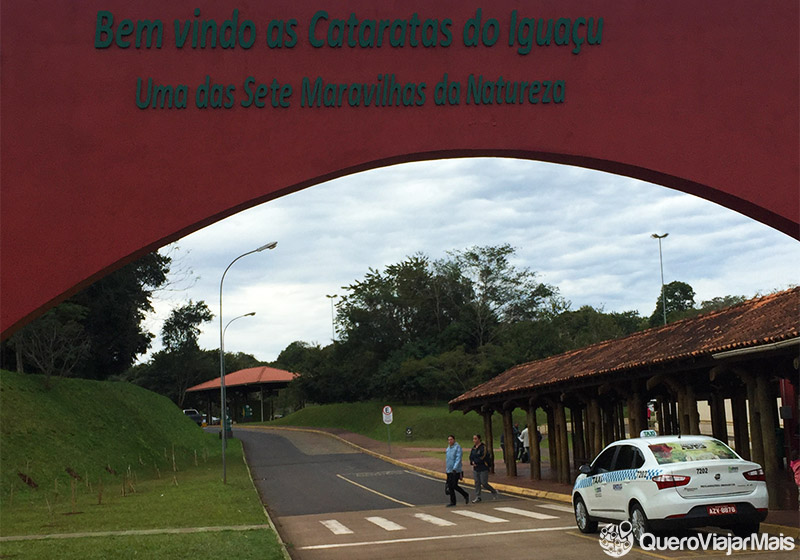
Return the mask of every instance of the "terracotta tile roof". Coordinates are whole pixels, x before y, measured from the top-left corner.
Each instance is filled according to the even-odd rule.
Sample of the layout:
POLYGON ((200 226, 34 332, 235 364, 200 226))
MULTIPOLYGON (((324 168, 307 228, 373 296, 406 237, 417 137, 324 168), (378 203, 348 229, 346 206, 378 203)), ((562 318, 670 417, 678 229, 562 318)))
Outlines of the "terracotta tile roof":
POLYGON ((798 325, 800 321, 800 286, 790 290, 750 300, 735 306, 648 330, 635 333, 624 338, 606 341, 591 346, 532 362, 517 365, 450 401, 451 408, 462 408, 470 402, 509 395, 514 392, 540 388, 567 380, 578 379, 690 359, 709 356, 720 352, 778 342, 798 337, 798 325))
MULTIPOLYGON (((299 374, 265 366, 261 367, 248 368, 226 374, 225 379, 226 387, 266 384, 286 384, 299 374)), ((187 392, 194 392, 220 388, 220 378, 218 377, 187 389, 187 392)))

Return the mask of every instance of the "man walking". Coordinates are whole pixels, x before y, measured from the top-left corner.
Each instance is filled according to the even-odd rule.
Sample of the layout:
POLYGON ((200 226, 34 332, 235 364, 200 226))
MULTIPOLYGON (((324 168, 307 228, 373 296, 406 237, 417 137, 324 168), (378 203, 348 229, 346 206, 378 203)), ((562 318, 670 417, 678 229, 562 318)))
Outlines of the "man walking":
POLYGON ((458 492, 464 497, 466 505, 469 503, 469 494, 459 486, 459 480, 463 474, 462 461, 462 448, 455 440, 454 435, 448 435, 448 446, 446 450, 446 465, 447 487, 449 491, 450 503, 446 507, 452 507, 456 505, 456 497, 455 493, 458 492))
POLYGON ((482 488, 489 490, 495 499, 497 496, 497 492, 488 482, 488 478, 492 456, 485 444, 481 441, 481 437, 478 433, 473 436, 473 447, 470 453, 470 463, 473 467, 474 484, 476 496, 473 500, 473 504, 481 501, 481 492, 482 488))

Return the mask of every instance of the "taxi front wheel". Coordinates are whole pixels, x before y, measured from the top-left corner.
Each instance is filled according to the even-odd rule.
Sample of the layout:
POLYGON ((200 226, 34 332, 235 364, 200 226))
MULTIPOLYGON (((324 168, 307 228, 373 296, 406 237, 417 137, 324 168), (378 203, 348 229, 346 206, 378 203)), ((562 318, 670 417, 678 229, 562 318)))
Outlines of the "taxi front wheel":
POLYGON ((574 504, 574 512, 577 526, 582 533, 594 533, 597 531, 598 525, 597 521, 592 520, 589 516, 588 511, 583 501, 580 497, 577 497, 574 504))
POLYGON ((634 536, 634 541, 638 543, 644 533, 650 533, 650 527, 649 522, 642 508, 638 503, 634 503, 631 508, 630 519, 634 536))

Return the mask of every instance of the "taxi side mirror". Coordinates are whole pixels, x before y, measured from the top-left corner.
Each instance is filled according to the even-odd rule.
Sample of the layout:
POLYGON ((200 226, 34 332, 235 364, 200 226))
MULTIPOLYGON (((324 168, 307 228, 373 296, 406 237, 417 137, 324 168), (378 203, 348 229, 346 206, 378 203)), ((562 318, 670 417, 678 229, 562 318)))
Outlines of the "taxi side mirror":
POLYGON ((579 473, 583 474, 588 476, 592 474, 592 467, 588 464, 584 464, 579 467, 579 473))

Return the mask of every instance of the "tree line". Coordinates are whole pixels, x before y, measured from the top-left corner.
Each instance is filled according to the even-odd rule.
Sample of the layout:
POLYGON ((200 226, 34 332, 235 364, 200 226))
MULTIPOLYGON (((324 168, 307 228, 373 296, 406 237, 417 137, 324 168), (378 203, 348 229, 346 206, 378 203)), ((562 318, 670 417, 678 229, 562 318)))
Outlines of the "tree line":
MULTIPOLYGON (((286 394, 295 406, 306 401, 324 403, 380 398, 409 402, 447 400, 519 363, 535 360, 663 324, 665 302, 669 322, 745 301, 744 296, 724 296, 695 305, 693 288, 678 280, 665 285, 649 318, 635 311, 609 312, 587 305, 574 310, 556 287, 540 281, 535 271, 513 265, 515 249, 507 244, 450 251, 445 258, 435 260, 419 252, 381 270, 369 269, 364 277, 343 288, 344 294, 335 305, 336 340, 324 346, 303 341, 291 342, 270 365, 244 353, 226 353, 227 372, 265 364, 301 374, 286 394)), ((3 368, 55 375, 124 380, 163 394, 182 407, 188 387, 219 376, 219 349, 201 349, 197 341, 201 325, 215 317, 203 301, 185 303, 173 309, 160 331, 163 348, 145 362, 134 365, 135 359, 149 349, 155 337, 141 326, 147 312, 152 311, 152 295, 166 284, 172 261, 168 255, 152 253, 89 286, 16 333, 0 347, 3 368)))

